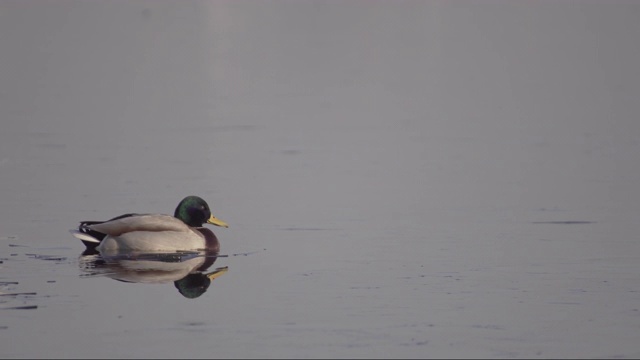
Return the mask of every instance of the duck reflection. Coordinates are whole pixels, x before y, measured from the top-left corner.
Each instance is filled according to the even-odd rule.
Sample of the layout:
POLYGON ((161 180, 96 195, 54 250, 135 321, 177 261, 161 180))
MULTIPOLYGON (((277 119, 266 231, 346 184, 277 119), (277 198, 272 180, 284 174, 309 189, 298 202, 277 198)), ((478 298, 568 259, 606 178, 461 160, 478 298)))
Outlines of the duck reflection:
POLYGON ((212 271, 206 272, 215 262, 219 256, 217 252, 200 251, 165 253, 135 253, 131 252, 121 253, 114 252, 108 253, 100 253, 94 250, 87 250, 81 255, 79 263, 81 269, 89 276, 105 276, 122 282, 157 284, 173 282, 178 292, 186 298, 197 298, 207 291, 212 281, 228 271, 228 267, 219 267, 212 271))

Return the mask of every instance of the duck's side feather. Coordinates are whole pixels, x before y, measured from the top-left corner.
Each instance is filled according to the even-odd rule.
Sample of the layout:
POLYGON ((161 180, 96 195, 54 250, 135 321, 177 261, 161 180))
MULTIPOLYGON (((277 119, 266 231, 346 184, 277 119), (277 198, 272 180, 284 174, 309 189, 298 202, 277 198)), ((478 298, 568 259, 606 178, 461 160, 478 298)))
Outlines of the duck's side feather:
POLYGON ((206 247, 206 239, 201 233, 192 229, 185 231, 178 231, 168 230, 160 232, 156 231, 130 231, 117 236, 108 236, 104 238, 98 246, 97 249, 101 251, 120 251, 124 250, 151 251, 199 250, 204 250, 206 247))
POLYGON ((191 232, 190 227, 180 220, 170 215, 158 214, 132 214, 132 215, 120 217, 104 222, 91 224, 86 223, 85 227, 91 230, 104 234, 112 236, 119 236, 126 233, 139 231, 148 232, 162 232, 166 231, 185 232, 191 232))

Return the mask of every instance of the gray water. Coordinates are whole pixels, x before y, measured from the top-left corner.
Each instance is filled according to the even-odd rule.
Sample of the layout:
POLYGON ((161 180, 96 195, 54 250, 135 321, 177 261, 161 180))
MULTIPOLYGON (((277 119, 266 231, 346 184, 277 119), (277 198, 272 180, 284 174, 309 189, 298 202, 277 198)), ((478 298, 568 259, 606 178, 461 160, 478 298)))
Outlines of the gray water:
POLYGON ((0 1, 0 357, 351 358, 556 358, 640 357, 640 119, 640 3, 630 1, 62 1, 0 1), (160 277, 139 259, 106 260, 82 254, 84 246, 68 232, 83 220, 103 220, 128 212, 172 213, 180 198, 192 194, 207 199, 215 215, 230 224, 229 229, 213 228, 222 244, 221 255, 205 271, 227 267, 198 298, 183 297, 173 282, 202 265, 203 257, 193 256, 158 264, 177 267, 160 277))

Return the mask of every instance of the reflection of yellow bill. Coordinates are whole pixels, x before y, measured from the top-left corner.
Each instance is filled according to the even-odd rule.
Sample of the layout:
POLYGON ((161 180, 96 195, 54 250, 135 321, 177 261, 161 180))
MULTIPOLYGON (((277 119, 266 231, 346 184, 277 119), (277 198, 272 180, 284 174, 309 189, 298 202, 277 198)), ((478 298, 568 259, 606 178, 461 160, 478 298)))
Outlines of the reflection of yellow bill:
POLYGON ((226 266, 224 267, 217 268, 215 271, 205 275, 211 280, 213 280, 220 276, 228 271, 228 267, 226 266))
POLYGON ((208 224, 210 224, 223 227, 228 228, 228 225, 223 221, 211 215, 211 216, 207 221, 208 224))

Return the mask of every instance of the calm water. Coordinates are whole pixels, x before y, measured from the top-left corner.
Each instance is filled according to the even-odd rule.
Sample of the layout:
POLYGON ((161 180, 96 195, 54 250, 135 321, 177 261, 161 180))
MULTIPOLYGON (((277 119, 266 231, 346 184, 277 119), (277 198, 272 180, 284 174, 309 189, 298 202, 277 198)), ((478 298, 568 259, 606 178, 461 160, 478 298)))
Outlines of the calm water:
POLYGON ((491 357, 496 358, 635 358, 640 356, 640 120, 640 42, 640 2, 384 1, 4 1, 0 3, 0 358, 50 357, 373 358, 491 357), (229 229, 213 228, 222 244, 221 257, 192 254, 148 258, 82 256, 84 246, 67 231, 83 220, 102 220, 131 211, 172 213, 180 198, 192 194, 204 197, 229 229), (201 288, 192 299, 178 290, 189 285, 201 288), (203 274, 220 271, 213 281, 204 280, 203 274))

